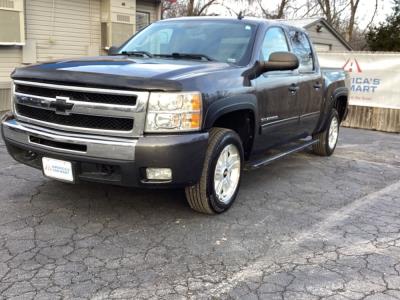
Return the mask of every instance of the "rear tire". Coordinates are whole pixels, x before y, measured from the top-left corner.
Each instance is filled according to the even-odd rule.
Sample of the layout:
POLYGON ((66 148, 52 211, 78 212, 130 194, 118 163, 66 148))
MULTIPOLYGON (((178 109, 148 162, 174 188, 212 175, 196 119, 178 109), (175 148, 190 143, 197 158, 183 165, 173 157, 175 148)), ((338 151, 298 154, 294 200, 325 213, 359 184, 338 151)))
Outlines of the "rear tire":
POLYGON ((209 133, 209 140, 201 178, 199 182, 195 185, 185 188, 186 197, 189 204, 192 209, 199 212, 209 214, 221 213, 229 209, 236 198, 239 189, 243 162, 243 147, 239 136, 234 131, 223 128, 212 128, 209 133))
POLYGON ((332 109, 327 126, 326 130, 313 136, 313 138, 318 140, 318 143, 314 144, 312 148, 314 153, 321 156, 331 156, 335 149, 337 144, 339 133, 339 126, 340 124, 338 112, 334 109, 332 109))

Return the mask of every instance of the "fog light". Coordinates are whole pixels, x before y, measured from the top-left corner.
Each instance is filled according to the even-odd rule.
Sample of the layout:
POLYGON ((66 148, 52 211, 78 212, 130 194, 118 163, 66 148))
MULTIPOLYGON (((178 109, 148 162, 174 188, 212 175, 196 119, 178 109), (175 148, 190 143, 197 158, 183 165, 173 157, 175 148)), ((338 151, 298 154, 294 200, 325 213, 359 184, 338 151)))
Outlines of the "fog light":
POLYGON ((146 171, 146 176, 148 180, 171 180, 172 178, 172 170, 169 168, 147 168, 146 171))
POLYGON ((37 158, 37 153, 34 152, 29 150, 29 152, 28 150, 25 154, 25 159, 27 159, 29 161, 33 160, 37 158))

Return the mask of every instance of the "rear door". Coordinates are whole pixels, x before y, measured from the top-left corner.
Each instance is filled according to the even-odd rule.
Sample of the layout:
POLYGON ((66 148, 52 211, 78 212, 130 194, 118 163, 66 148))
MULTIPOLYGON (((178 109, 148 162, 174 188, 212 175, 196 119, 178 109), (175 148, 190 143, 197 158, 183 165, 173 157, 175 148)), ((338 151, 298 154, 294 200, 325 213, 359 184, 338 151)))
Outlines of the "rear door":
POLYGON ((298 56, 300 63, 298 84, 299 88, 297 96, 298 100, 300 120, 299 128, 304 135, 311 135, 314 131, 317 125, 321 112, 323 97, 323 81, 315 55, 308 37, 304 32, 290 29, 289 31, 289 35, 292 47, 292 51, 298 56))
MULTIPOLYGON (((258 95, 259 118, 260 120, 262 135, 261 139, 262 143, 261 147, 269 147, 282 144, 294 138, 297 133, 299 118, 297 102, 297 89, 298 71, 272 71, 259 76, 256 80, 258 95)), ((282 28, 278 27, 269 27, 265 33, 260 54, 260 61, 268 60, 271 53, 282 51, 289 51, 289 45, 286 34, 282 28)))

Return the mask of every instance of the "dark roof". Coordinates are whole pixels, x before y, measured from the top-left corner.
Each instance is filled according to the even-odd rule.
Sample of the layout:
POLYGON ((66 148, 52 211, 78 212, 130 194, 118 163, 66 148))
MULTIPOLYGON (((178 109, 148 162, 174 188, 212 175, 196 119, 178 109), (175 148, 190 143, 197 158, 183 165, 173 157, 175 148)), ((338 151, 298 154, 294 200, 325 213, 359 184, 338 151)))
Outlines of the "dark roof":
POLYGON ((182 21, 204 20, 208 20, 227 21, 244 22, 244 21, 255 24, 266 23, 267 21, 266 19, 256 18, 250 18, 246 17, 242 19, 239 19, 235 17, 231 17, 211 16, 183 16, 185 17, 181 17, 166 19, 161 20, 162 22, 175 21, 177 20, 182 21))
MULTIPOLYGON (((239 19, 236 17, 232 17, 210 16, 192 16, 188 17, 187 16, 183 17, 180 17, 161 20, 161 22, 176 21, 176 20, 183 21, 204 20, 226 21, 239 22, 237 23, 244 22, 255 25, 262 24, 269 24, 278 23, 278 22, 282 25, 282 23, 278 21, 280 20, 267 19, 251 17, 244 17, 243 19, 239 19)), ((295 27, 301 30, 306 30, 302 28, 304 27, 295 26, 290 24, 283 24, 288 26, 295 27)))

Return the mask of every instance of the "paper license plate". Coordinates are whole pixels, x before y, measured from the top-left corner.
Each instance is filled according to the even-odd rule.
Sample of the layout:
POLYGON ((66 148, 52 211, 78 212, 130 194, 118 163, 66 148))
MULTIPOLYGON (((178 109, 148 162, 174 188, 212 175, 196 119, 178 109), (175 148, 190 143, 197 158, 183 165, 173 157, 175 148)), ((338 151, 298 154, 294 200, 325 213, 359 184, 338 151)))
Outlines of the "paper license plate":
POLYGON ((64 181, 72 182, 74 181, 72 165, 71 162, 54 159, 45 157, 42 158, 44 176, 64 181))

